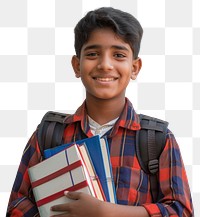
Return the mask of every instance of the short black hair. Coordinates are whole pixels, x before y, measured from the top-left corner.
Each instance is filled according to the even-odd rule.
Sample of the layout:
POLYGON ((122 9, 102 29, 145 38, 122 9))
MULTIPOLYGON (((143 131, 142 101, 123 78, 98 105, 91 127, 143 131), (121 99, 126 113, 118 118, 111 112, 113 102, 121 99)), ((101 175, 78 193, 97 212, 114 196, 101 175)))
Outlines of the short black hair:
POLYGON ((75 35, 75 43, 74 45, 77 57, 79 57, 80 59, 81 50, 84 44, 88 41, 91 34, 95 29, 102 28, 109 28, 113 30, 117 35, 127 43, 129 44, 133 52, 134 59, 135 58, 137 58, 139 53, 141 40, 142 39, 143 31, 142 27, 139 22, 135 17, 128 13, 111 7, 103 7, 92 11, 90 11, 79 21, 75 27, 74 31, 75 35))

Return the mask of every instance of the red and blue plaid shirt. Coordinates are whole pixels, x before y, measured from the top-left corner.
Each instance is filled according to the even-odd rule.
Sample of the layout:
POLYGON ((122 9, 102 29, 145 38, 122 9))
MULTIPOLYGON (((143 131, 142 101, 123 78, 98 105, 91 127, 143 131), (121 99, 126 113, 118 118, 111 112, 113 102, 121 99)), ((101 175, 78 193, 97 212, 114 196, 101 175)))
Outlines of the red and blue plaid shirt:
MULTIPOLYGON (((160 157, 159 166, 159 173, 158 177, 159 183, 159 197, 157 203, 152 203, 152 199, 150 191, 150 186, 149 177, 141 168, 138 161, 135 148, 136 138, 136 131, 140 129, 139 119, 132 106, 129 100, 127 98, 125 107, 113 128, 106 133, 110 151, 112 167, 118 202, 120 204, 136 206, 144 206, 148 212, 150 216, 158 217, 162 216, 181 217, 186 217, 193 216, 192 202, 187 178, 178 145, 172 133, 168 130, 165 148, 164 149, 160 157)), ((28 168, 38 163, 42 160, 37 140, 37 133, 35 132, 29 141, 24 151, 22 158, 13 187, 10 198, 7 212, 7 216, 15 216, 19 217, 23 216, 28 217, 39 216, 35 202, 28 174, 28 168)), ((74 114, 68 117, 65 121, 67 124, 63 137, 64 143, 70 143, 84 138, 93 136, 89 126, 86 110, 85 102, 74 114)))

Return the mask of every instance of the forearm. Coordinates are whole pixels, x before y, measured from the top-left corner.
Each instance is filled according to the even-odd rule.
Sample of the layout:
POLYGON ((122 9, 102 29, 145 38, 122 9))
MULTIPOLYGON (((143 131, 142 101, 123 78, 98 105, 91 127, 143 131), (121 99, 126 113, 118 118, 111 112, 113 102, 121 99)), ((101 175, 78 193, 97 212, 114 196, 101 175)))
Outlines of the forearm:
POLYGON ((99 206, 100 212, 100 216, 103 217, 138 217, 149 217, 149 215, 145 208, 142 206, 131 206, 123 205, 108 203, 102 203, 100 207, 99 206))
MULTIPOLYGON (((63 215, 63 216, 67 216, 72 217, 70 216, 79 217, 123 217, 149 217, 148 213, 143 206, 132 206, 116 204, 111 203, 107 202, 101 201, 87 194, 79 192, 69 192, 65 194, 68 198, 73 200, 72 202, 63 204, 56 205, 52 207, 52 211, 59 211, 67 213, 67 215, 63 215)), ((58 217, 60 216, 55 214, 53 217, 58 217)))
POLYGON ((6 215, 7 217, 12 216, 22 217, 25 216, 31 216, 29 217, 35 216, 33 217, 39 216, 38 210, 36 205, 28 198, 24 197, 20 197, 14 200, 14 198, 9 204, 7 209, 7 213, 6 215))
POLYGON ((186 208, 182 214, 181 214, 176 211, 176 210, 180 209, 181 210, 185 208, 180 203, 176 201, 172 201, 170 202, 168 201, 169 204, 165 203, 159 203, 155 204, 153 203, 145 204, 142 206, 132 206, 122 205, 107 203, 102 203, 99 207, 99 215, 98 217, 145 217, 155 217, 153 216, 160 217, 166 216, 183 217, 193 217, 193 212, 192 214, 191 210, 186 210, 186 208))
POLYGON ((32 191, 31 185, 28 174, 28 169, 29 167, 34 165, 41 161, 41 156, 37 146, 36 134, 34 133, 32 137, 30 139, 24 150, 20 164, 18 169, 16 178, 14 182, 7 209, 7 216, 15 216, 19 217, 24 216, 28 216, 32 217, 33 216, 37 216, 38 211, 32 191))

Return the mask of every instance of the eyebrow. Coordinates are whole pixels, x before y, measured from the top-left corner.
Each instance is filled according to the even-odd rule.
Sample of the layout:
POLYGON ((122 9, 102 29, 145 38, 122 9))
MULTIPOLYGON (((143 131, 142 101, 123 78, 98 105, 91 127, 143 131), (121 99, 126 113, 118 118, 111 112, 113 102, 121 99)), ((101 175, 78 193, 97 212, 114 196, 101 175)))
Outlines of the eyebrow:
MULTIPOLYGON (((92 49, 98 49, 102 47, 103 46, 95 44, 93 45, 89 45, 84 48, 84 52, 85 51, 92 49)), ((126 46, 120 45, 113 45, 110 47, 118 50, 122 50, 129 51, 129 50, 126 46)))

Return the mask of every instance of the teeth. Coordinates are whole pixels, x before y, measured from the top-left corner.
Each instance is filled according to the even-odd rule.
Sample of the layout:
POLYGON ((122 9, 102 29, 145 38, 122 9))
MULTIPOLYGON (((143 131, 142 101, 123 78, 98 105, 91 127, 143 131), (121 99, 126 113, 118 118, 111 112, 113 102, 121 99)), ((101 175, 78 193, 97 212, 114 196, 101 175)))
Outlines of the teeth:
POLYGON ((96 78, 96 80, 97 80, 105 82, 114 81, 116 79, 114 78, 96 78))

